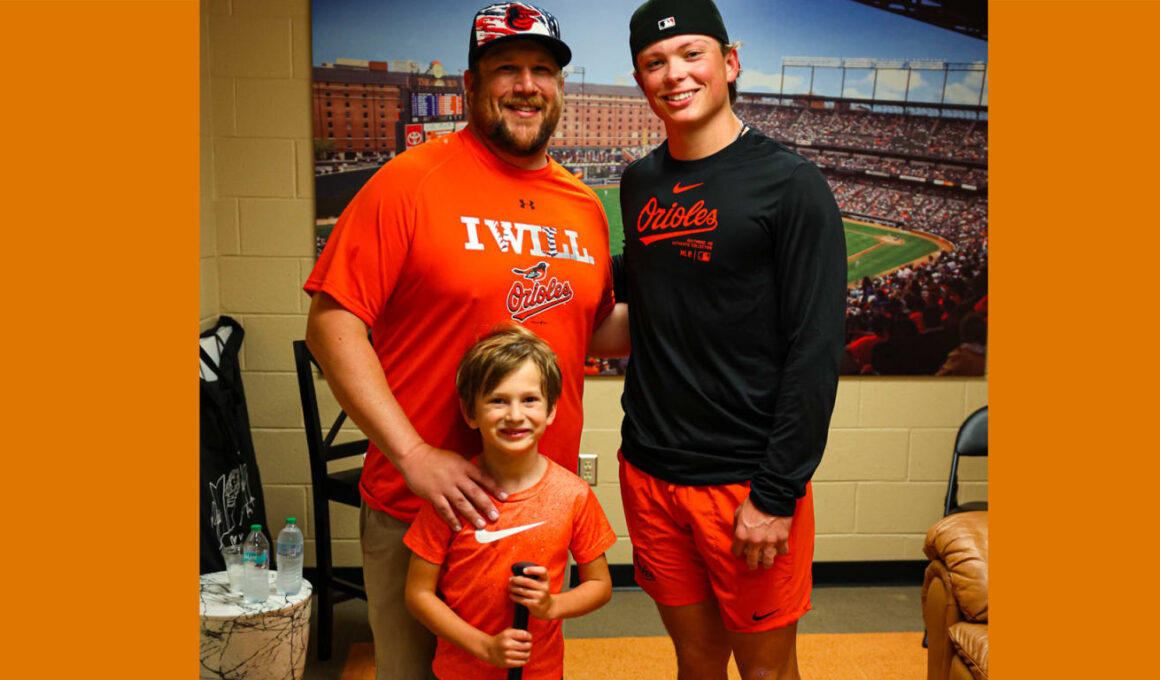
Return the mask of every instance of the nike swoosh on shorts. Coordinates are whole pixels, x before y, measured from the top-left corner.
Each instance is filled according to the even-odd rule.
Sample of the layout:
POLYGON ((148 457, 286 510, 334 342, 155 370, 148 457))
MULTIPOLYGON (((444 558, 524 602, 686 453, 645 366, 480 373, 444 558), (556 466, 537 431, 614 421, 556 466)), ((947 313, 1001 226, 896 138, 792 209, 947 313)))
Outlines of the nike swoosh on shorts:
POLYGON ((536 527, 545 523, 545 521, 532 524, 519 526, 497 531, 492 531, 481 529, 475 531, 476 540, 480 543, 489 543, 536 527))

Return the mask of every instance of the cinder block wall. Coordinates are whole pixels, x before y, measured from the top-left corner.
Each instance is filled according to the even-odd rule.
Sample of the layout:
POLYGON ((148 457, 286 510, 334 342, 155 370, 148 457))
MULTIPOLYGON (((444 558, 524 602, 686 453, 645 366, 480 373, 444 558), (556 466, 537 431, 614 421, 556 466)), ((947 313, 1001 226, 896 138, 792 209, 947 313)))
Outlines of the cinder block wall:
MULTIPOLYGON (((309 474, 290 342, 303 337, 309 300, 300 290, 313 263, 313 185, 310 107, 310 25, 308 0, 202 0, 201 132, 201 327, 208 328, 221 313, 237 318, 246 330, 242 360, 243 376, 270 524, 276 531, 286 516, 297 516, 307 536, 307 565, 314 564, 309 474)), ((924 533, 940 515, 956 428, 969 413, 988 402, 986 379, 845 378, 841 382, 828 448, 816 477, 817 561, 920 560, 924 533)), ((621 380, 591 377, 586 384, 583 451, 600 454, 598 496, 621 540, 608 554, 612 564, 632 562, 616 480, 621 380)), ((337 565, 358 565, 357 510, 332 504, 337 565)), ((962 469, 961 496, 970 499, 986 498, 986 461, 967 460, 962 469)), ((325 399, 324 415, 338 412, 332 399, 325 399)))

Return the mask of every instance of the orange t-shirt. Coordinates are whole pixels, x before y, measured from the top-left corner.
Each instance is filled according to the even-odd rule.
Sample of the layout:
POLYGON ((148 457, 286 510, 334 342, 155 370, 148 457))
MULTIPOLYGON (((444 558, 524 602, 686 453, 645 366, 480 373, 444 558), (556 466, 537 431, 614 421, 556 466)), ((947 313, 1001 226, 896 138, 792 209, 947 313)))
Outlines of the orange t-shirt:
MULTIPOLYGON (((546 340, 557 354, 564 379, 557 420, 540 442, 540 451, 570 470, 576 469, 582 425, 583 361, 592 330, 611 310, 613 303, 608 228, 603 206, 593 192, 553 160, 539 170, 523 170, 502 162, 465 129, 405 151, 374 174, 345 209, 304 287, 307 292, 324 291, 371 327, 373 345, 395 397, 421 437, 429 444, 471 456, 482 447, 477 433, 466 426, 459 414, 453 376, 460 357, 480 336, 505 319, 515 319, 546 340)), ((371 444, 360 482, 361 494, 369 506, 411 523, 421 504, 383 453, 371 444)))
MULTIPOLYGON (((617 540, 591 488, 578 477, 551 461, 544 476, 529 489, 510 495, 504 503, 494 499, 500 518, 485 528, 488 533, 523 527, 516 533, 480 543, 475 529, 467 524, 456 534, 435 512, 431 504, 425 504, 403 540, 416 555, 441 567, 437 590, 447 605, 468 623, 491 636, 511 627, 515 608, 507 590, 512 564, 523 560, 547 567, 551 593, 562 592, 569 549, 578 564, 586 564, 602 556, 617 540)), ((560 620, 547 621, 529 617, 529 629, 533 637, 532 656, 523 673, 524 680, 558 680, 562 677, 564 645, 560 620)), ((505 680, 507 671, 481 661, 452 643, 439 638, 432 670, 442 679, 505 680)))

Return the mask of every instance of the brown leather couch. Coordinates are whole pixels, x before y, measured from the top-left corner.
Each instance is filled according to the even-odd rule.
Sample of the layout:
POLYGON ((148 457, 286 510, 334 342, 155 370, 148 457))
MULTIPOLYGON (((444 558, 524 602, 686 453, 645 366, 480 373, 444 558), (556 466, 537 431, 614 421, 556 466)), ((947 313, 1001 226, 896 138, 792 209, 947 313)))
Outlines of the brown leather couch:
POLYGON ((988 512, 982 511, 952 514, 943 518, 930 529, 924 542, 924 552, 931 561, 926 571, 922 594, 923 614, 928 636, 927 680, 988 680, 988 512))

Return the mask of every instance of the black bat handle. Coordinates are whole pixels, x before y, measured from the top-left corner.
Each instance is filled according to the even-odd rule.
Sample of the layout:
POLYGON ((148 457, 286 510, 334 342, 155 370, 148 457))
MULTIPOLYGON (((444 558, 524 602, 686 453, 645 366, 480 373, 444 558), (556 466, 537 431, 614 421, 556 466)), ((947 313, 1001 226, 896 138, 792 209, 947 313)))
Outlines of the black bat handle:
MULTIPOLYGON (((513 622, 512 628, 520 630, 527 630, 529 619, 529 611, 525 605, 515 604, 513 622)), ((539 566, 531 562, 519 562, 514 564, 510 567, 514 576, 525 576, 524 570, 529 567, 539 566)), ((507 680, 522 680, 522 667, 510 668, 507 676, 507 680)))

